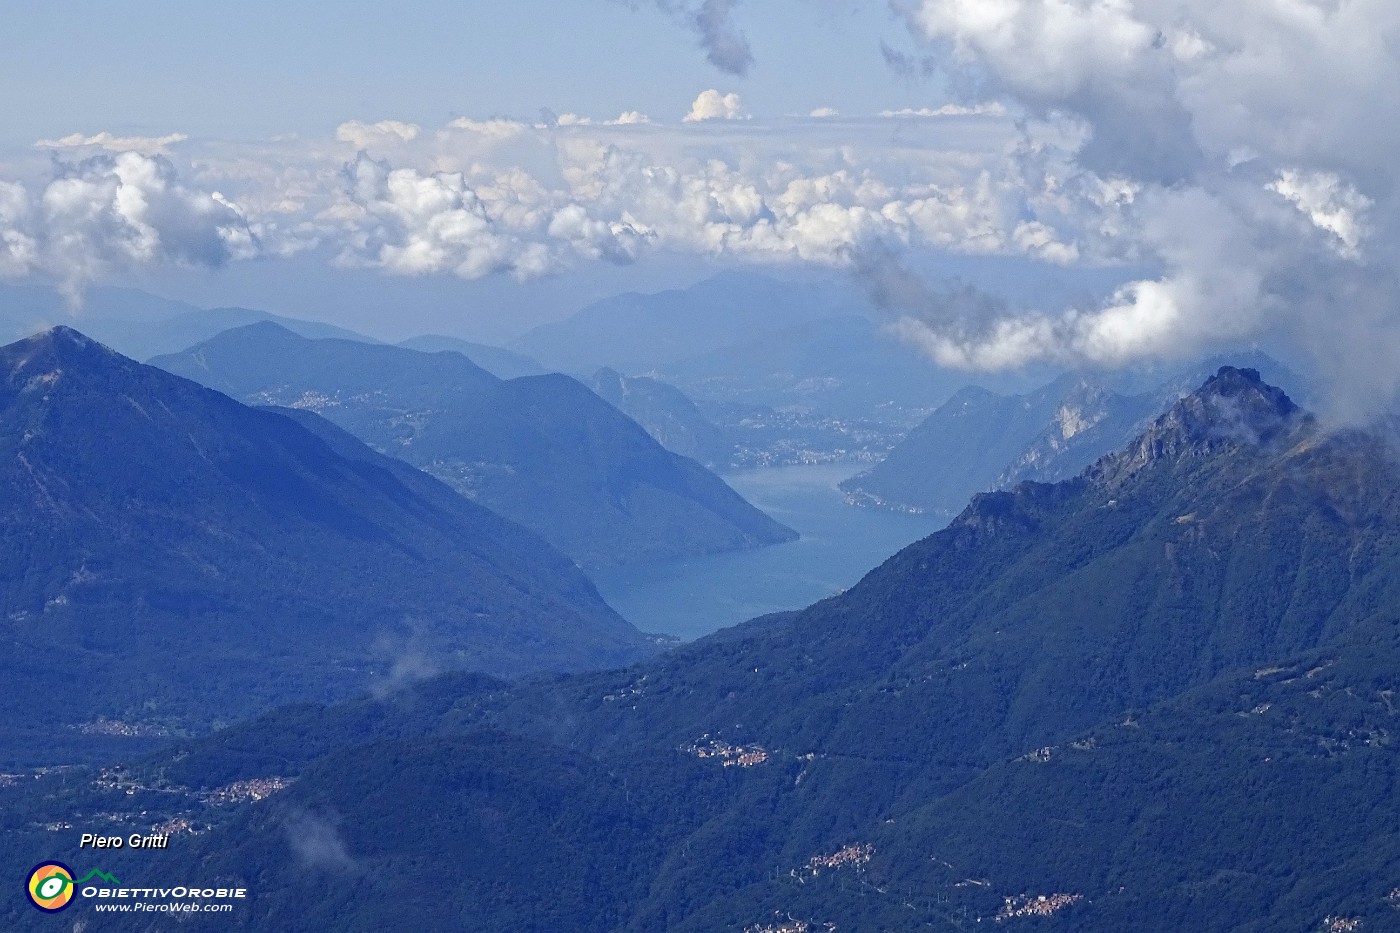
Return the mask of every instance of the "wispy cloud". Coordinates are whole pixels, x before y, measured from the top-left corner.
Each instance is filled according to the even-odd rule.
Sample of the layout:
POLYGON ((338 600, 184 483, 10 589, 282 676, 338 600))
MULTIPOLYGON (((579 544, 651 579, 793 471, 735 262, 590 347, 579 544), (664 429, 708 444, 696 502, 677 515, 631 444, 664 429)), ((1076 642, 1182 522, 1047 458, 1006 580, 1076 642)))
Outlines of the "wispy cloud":
POLYGON ((156 137, 134 136, 120 136, 104 131, 91 135, 73 134, 57 139, 42 139, 35 143, 36 148, 52 149, 98 149, 113 152, 133 152, 145 155, 167 154, 171 146, 186 141, 188 136, 178 133, 156 137))
POLYGON ((738 0, 676 0, 618 0, 635 10, 645 5, 653 5, 693 32, 708 61, 718 69, 728 74, 739 76, 746 75, 755 62, 748 38, 735 23, 733 12, 738 0))
POLYGON ((753 64, 754 58, 747 38, 732 22, 732 12, 737 0, 705 0, 698 9, 689 14, 709 61, 722 71, 736 75, 745 75, 753 64))
POLYGON ((337 828, 331 819, 296 808, 285 817, 284 827, 288 843, 299 865, 305 868, 311 868, 341 873, 354 871, 357 866, 337 828))

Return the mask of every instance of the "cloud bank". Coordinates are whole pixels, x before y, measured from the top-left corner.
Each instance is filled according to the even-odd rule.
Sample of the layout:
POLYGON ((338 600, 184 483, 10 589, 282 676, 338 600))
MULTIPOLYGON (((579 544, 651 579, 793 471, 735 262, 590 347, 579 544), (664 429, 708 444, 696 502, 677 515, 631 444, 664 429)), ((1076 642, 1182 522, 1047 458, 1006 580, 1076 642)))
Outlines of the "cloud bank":
POLYGON ((1400 383, 1400 293, 1391 258, 1400 242, 1393 161, 1400 134, 1394 87, 1400 86, 1400 8, 1386 0, 1246 0, 1225 4, 1202 0, 921 0, 897 5, 910 30, 962 83, 989 97, 1013 100, 1029 115, 1021 166, 1037 222, 1075 226, 1081 256, 1101 261, 1146 259, 1162 265, 1161 277, 1128 283, 1100 305, 1023 314, 993 314, 974 328, 949 326, 934 305, 904 307, 900 327, 940 361, 971 366, 1010 366, 1034 359, 1089 360, 1115 364, 1146 356, 1183 356, 1220 341, 1281 334, 1337 378, 1333 399, 1344 411, 1392 399, 1400 383))
POLYGON ((88 136, 76 133, 57 139, 38 140, 36 148, 54 149, 59 150, 92 148, 115 152, 134 152, 145 155, 167 154, 171 146, 186 141, 189 137, 178 133, 157 137, 127 136, 118 136, 105 131, 88 136))
MULTIPOLYGON (((920 47, 919 67, 943 71, 962 98, 862 117, 818 107, 808 117, 754 118, 736 93, 705 89, 676 124, 654 121, 633 110, 612 119, 548 113, 539 121, 464 116, 436 129, 393 120, 343 123, 331 139, 285 139, 243 144, 99 134, 46 141, 57 153, 95 152, 84 162, 55 157, 46 174, 0 180, 0 276, 53 276, 74 292, 111 269, 142 263, 205 264, 320 247, 340 262, 397 275, 540 276, 589 261, 631 263, 658 251, 753 263, 815 263, 858 270, 887 303, 900 331, 942 365, 1013 368, 1037 360, 1124 365, 1145 357, 1188 357, 1218 344, 1282 336, 1337 378, 1337 406, 1359 408, 1400 388, 1400 285, 1391 260, 1400 244, 1400 214, 1392 155, 1400 149, 1394 87, 1400 86, 1400 8, 1386 0, 1238 0, 899 0, 896 11, 920 47), (1047 266, 1157 270, 1070 306, 1025 309, 961 298, 944 287, 890 287, 909 257, 922 254, 1020 257, 1047 266)), ((733 24, 733 4, 661 2, 737 70, 752 56, 733 24)))
POLYGON ((359 149, 365 149, 383 143, 404 143, 413 141, 419 135, 421 128, 415 124, 389 120, 385 120, 372 124, 367 124, 360 121, 350 121, 340 124, 336 131, 336 138, 359 149))
POLYGON ((687 253, 739 262, 850 265, 857 251, 876 241, 981 254, 1004 252, 1047 258, 1074 252, 1049 223, 1027 224, 1017 181, 1006 174, 1017 144, 1012 122, 994 115, 955 130, 932 121, 897 128, 880 118, 783 118, 779 125, 746 118, 738 95, 707 91, 696 98, 688 121, 662 125, 633 110, 609 120, 564 113, 541 122, 461 117, 436 130, 398 121, 342 123, 330 139, 291 138, 252 143, 189 140, 171 157, 105 152, 80 162, 53 161, 33 177, 0 183, 0 277, 44 276, 59 280, 75 296, 85 284, 133 267, 166 263, 217 266, 229 261, 321 249, 343 265, 378 269, 390 275, 534 278, 593 261, 630 264, 653 252, 687 253))

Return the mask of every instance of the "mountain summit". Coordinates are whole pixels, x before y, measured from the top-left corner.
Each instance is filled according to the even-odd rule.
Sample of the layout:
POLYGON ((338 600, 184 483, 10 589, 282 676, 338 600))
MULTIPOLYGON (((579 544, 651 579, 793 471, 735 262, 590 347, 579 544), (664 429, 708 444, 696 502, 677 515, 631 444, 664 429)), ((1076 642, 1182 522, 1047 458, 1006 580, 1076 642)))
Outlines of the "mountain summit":
POLYGON ((67 366, 101 364, 120 367, 131 361, 71 327, 59 325, 4 348, 4 359, 9 365, 5 380, 12 386, 23 381, 57 376, 67 366))
POLYGON ((1104 458, 1092 472, 1096 478, 1109 483, 1117 482, 1158 461, 1207 456, 1227 448, 1268 448, 1312 426, 1314 419, 1297 406, 1282 389, 1263 382, 1257 370, 1224 366, 1196 391, 1181 398, 1123 450, 1104 458))
MULTIPOLYGON (((1291 418, 1282 391, 1264 384, 1257 370, 1224 366, 1217 359, 1162 372, 1110 377, 1104 373, 1067 373, 1027 395, 1003 395, 973 385, 962 389, 919 424, 874 467, 840 483, 853 505, 954 516, 978 491, 1011 489, 1024 481, 1054 482, 1073 478, 1102 458, 1129 448, 1161 418, 1137 464, 1194 448, 1198 453, 1216 444, 1273 437, 1269 421, 1291 418), (1236 426, 1227 427, 1234 408, 1236 426), (1172 410, 1178 401, 1186 402, 1180 410, 1172 410)), ((1286 378, 1288 385, 1298 385, 1300 378, 1263 354, 1251 354, 1250 365, 1286 378)))

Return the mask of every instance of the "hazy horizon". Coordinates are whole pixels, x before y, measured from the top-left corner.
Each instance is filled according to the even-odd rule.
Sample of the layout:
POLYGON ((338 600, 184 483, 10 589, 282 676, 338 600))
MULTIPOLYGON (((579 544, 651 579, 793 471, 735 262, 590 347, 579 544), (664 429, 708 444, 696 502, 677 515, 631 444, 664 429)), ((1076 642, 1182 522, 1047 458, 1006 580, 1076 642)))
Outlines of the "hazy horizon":
POLYGON ((199 304, 244 304, 329 320, 385 338, 434 331, 499 342, 609 294, 690 284, 721 268, 852 277, 889 316, 901 336, 937 363, 975 370, 1013 369, 1033 362, 1114 366, 1199 355, 1223 345, 1276 341, 1326 374, 1328 405, 1343 417, 1375 414, 1400 389, 1400 279, 1380 262, 1400 236, 1390 158, 1397 131, 1380 88, 1392 86, 1400 68, 1386 37, 1400 13, 1378 0, 1302 6, 1285 16, 1264 0, 1229 13, 1212 4, 1014 2, 979 13, 967 4, 793 0, 757 6, 722 0, 589 0, 560 7, 531 1, 499 12, 434 2, 403 11, 368 2, 336 15, 310 3, 219 8, 65 4, 0 13, 7 34, 24 37, 0 68, 14 108, 0 139, 0 280, 56 282, 76 306, 92 284, 129 284, 199 304), (1051 274, 1069 286, 1028 295, 1025 286, 1051 274))

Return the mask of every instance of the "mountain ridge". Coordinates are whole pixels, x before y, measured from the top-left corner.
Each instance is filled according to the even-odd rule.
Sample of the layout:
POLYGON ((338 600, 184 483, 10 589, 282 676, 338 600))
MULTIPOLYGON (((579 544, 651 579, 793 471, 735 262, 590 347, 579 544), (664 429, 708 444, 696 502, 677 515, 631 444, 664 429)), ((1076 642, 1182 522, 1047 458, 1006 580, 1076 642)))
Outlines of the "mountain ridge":
POLYGON ((540 325, 511 342, 507 348, 525 354, 561 371, 587 373, 605 366, 632 374, 646 373, 661 364, 714 349, 751 335, 837 313, 865 299, 856 289, 791 284, 756 274, 727 272, 718 274, 689 286, 652 293, 631 292, 596 301, 563 320, 540 325))
MULTIPOLYGON (((1400 877, 1400 848, 1367 815, 1398 812, 1388 775, 1400 774, 1395 672, 1400 658, 1400 468, 1385 441, 1360 433, 1324 433, 1285 398, 1238 370, 1219 374, 1165 413, 1121 455, 1132 467, 979 495, 949 527, 900 551, 849 590, 799 611, 761 619, 628 668, 523 685, 487 684, 455 676, 413 687, 399 704, 290 709, 145 762, 142 772, 201 788, 278 764, 304 776, 280 803, 245 809, 195 848, 230 877, 283 878, 294 864, 271 814, 332 802, 350 828, 361 822, 356 802, 381 783, 356 766, 379 755, 416 763, 395 781, 486 789, 462 818, 469 828, 540 797, 554 782, 576 794, 582 761, 607 765, 588 793, 621 792, 627 815, 567 830, 560 843, 583 855, 575 869, 527 859, 463 884, 455 900, 512 892, 512 926, 550 924, 532 905, 553 890, 591 889, 604 910, 583 929, 700 931, 805 924, 810 928, 957 930, 1033 917, 1047 929, 1107 933, 1124 929, 1253 931, 1315 928, 1327 917, 1390 918, 1381 880, 1400 877), (535 750, 518 797, 498 776, 522 741, 535 750), (480 751, 467 761, 444 751, 440 743, 472 735, 480 751), (613 844, 622 828, 662 843, 661 852, 613 844), (240 864, 219 855, 235 839, 262 855, 240 864), (1275 806, 1303 807, 1309 797, 1328 800, 1328 811, 1273 812, 1275 806), (589 864, 606 856, 613 880, 595 886, 589 864), (1322 857, 1296 855, 1318 833, 1328 844, 1322 857), (1223 730, 1220 741, 1200 741, 1203 723, 1223 730)), ((413 816, 397 837, 347 832, 347 849, 382 884, 370 898, 340 879, 311 906, 366 919, 383 900, 413 891, 414 874, 392 868, 416 850, 413 816)), ((257 911, 305 903, 304 886, 272 883, 257 911)), ((442 927, 452 918, 408 900, 403 923, 442 927)), ((436 826, 437 855, 470 844, 436 826)))
POLYGON ((700 464, 665 450, 645 430, 572 377, 552 373, 501 381, 457 352, 432 353, 339 340, 308 340, 266 322, 229 331, 177 355, 155 358, 152 363, 254 404, 311 408, 382 452, 404 459, 442 479, 462 494, 530 528, 589 568, 754 547, 791 539, 794 533, 756 509, 700 464))
MULTIPOLYGON (((840 484, 851 504, 953 516, 972 495, 981 491, 1011 488, 1025 479, 1047 482, 1073 478, 1096 461, 1134 441, 1164 409, 1189 396, 1224 369, 1239 369, 1209 360, 1210 366, 1192 364, 1174 375, 1159 374, 1164 380, 1153 389, 1142 391, 1143 378, 1108 378, 1103 374, 1069 372, 1028 394, 1005 396, 975 385, 964 388, 917 426, 874 467, 840 484)), ((1258 374, 1258 365, 1278 371, 1298 383, 1302 378, 1260 353, 1250 353, 1248 371, 1258 374)))
POLYGON ((629 377, 611 368, 605 367, 596 372, 586 383, 595 393, 641 425, 660 443, 669 450, 695 460, 712 469, 722 469, 730 463, 734 445, 726 439, 722 431, 703 415, 693 401, 673 386, 651 377, 629 377))

